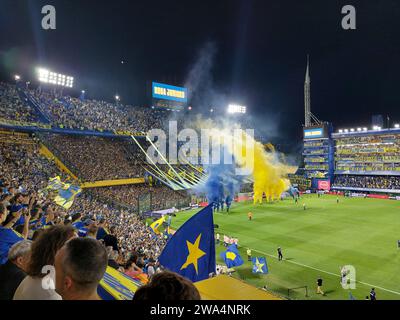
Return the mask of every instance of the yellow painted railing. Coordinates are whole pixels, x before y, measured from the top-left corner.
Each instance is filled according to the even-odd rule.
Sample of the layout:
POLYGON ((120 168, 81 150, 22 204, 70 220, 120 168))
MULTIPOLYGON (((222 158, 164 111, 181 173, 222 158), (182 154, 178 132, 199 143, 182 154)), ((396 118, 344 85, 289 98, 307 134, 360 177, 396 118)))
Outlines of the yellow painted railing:
POLYGON ((47 148, 44 144, 40 143, 40 147, 39 152, 51 161, 54 161, 57 167, 62 171, 66 173, 75 180, 78 180, 77 176, 72 173, 53 153, 47 148))
POLYGON ((140 184, 145 182, 144 178, 132 178, 130 179, 126 179, 110 180, 106 180, 91 182, 86 182, 81 184, 81 188, 94 188, 99 187, 116 186, 134 184, 140 184))

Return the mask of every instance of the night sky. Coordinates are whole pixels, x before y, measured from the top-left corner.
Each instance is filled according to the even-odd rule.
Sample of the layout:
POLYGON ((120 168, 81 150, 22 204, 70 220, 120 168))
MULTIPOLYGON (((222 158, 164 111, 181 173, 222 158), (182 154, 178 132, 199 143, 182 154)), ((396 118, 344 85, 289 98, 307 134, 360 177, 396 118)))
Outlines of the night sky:
POLYGON ((304 120, 303 109, 303 86, 306 63, 306 55, 310 53, 311 67, 311 110, 319 119, 333 122, 335 128, 369 126, 372 114, 389 115, 391 120, 400 122, 400 0, 343 1, 329 0, 286 0, 142 1, 61 0, 57 1, 0 0, 0 78, 11 82, 12 75, 17 73, 27 80, 34 80, 34 67, 41 66, 76 77, 76 93, 85 88, 88 97, 109 100, 118 92, 124 103, 135 105, 146 103, 151 80, 178 85, 196 84, 191 103, 194 110, 206 112, 210 108, 225 109, 227 101, 248 105, 249 115, 258 120, 258 125, 266 129, 272 141, 296 147, 301 138, 301 126, 304 120), (41 29, 41 7, 46 4, 55 5, 57 12, 57 29, 48 31, 41 29), (341 8, 347 4, 355 5, 357 12, 357 30, 342 30, 341 25, 341 8))

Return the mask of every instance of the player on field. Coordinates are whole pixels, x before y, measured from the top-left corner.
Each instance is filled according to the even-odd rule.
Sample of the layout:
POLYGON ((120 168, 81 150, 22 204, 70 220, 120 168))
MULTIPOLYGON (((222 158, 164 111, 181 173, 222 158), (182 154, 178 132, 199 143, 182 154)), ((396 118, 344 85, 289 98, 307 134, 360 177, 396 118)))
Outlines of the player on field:
POLYGON ((252 253, 250 248, 248 248, 246 252, 247 253, 248 261, 251 261, 252 259, 252 253))
POLYGON ((324 292, 322 290, 323 280, 320 276, 317 280, 317 294, 321 294, 324 295, 324 292))
POLYGON ((282 261, 283 260, 283 256, 281 247, 278 247, 277 251, 278 253, 278 261, 282 261))
POLYGON ((376 293, 374 288, 372 288, 370 292, 370 299, 371 301, 376 300, 376 293))
POLYGON ((253 216, 252 212, 248 212, 247 216, 248 214, 248 220, 251 221, 252 220, 252 216, 253 216))

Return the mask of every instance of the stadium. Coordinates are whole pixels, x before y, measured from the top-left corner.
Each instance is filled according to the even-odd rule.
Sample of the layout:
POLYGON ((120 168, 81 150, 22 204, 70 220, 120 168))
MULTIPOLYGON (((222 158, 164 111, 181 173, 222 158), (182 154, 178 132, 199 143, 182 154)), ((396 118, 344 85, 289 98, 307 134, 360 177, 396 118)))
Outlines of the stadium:
POLYGON ((64 74, 43 64, 25 73, 12 70, 0 83, 0 300, 180 300, 376 300, 398 300, 400 296, 399 254, 400 162, 400 123, 378 114, 373 116, 370 124, 357 125, 357 119, 352 119, 353 127, 336 126, 334 121, 321 121, 311 110, 311 63, 307 57, 302 69, 304 116, 298 129, 302 131, 300 152, 296 154, 297 161, 286 160, 285 153, 257 128, 249 106, 236 103, 210 107, 205 114, 197 111, 192 87, 181 81, 148 81, 140 89, 146 98, 144 104, 130 105, 119 93, 105 101, 79 87, 79 76, 64 74), (49 276, 42 267, 55 269, 54 287, 44 289, 42 280, 49 276))

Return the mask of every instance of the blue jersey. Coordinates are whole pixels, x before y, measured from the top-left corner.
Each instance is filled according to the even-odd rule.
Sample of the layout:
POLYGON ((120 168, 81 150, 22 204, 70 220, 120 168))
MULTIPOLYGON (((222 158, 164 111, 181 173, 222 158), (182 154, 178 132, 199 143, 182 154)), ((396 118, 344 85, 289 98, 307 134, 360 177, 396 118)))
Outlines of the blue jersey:
POLYGON ((72 224, 74 228, 75 227, 78 231, 79 238, 80 237, 85 237, 87 233, 87 229, 85 225, 82 221, 78 221, 72 224))
POLYGON ((23 237, 12 229, 6 228, 0 226, 0 264, 3 264, 7 262, 9 249, 16 243, 24 239, 23 238, 23 237))
MULTIPOLYGON (((22 209, 28 207, 27 205, 19 204, 20 205, 15 205, 11 206, 10 211, 11 213, 16 212, 17 212, 22 209)), ((25 220, 25 218, 23 214, 19 217, 19 218, 14 224, 14 226, 16 226, 24 224, 25 220)))

